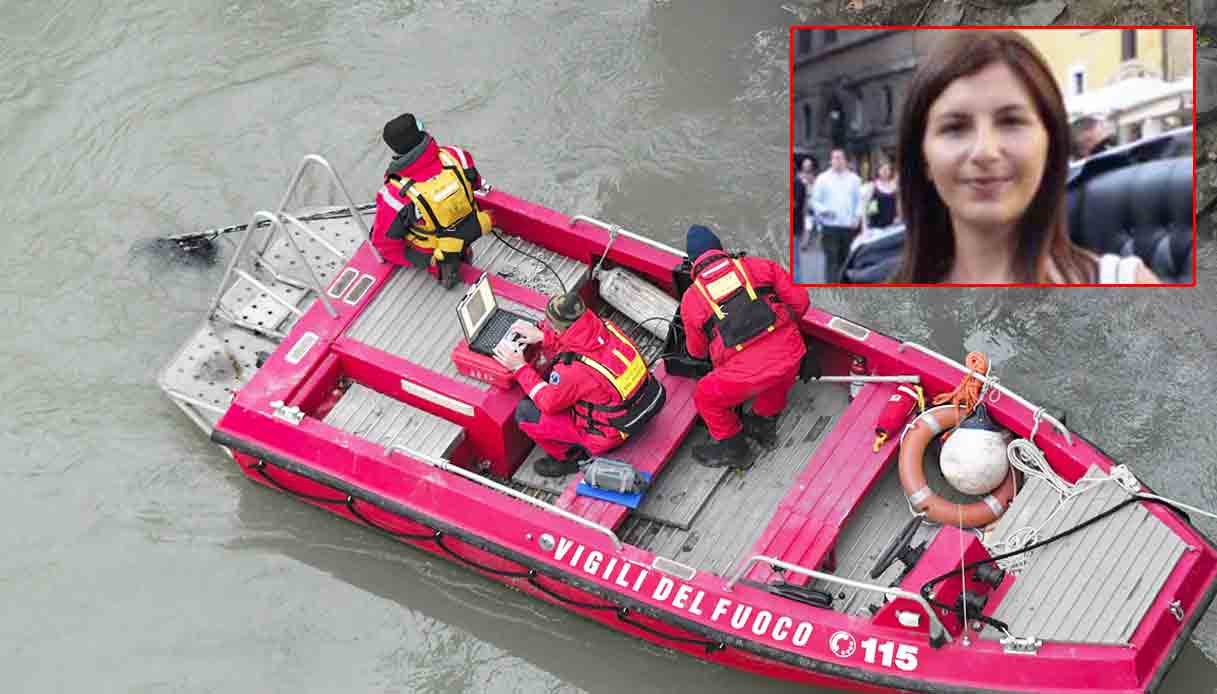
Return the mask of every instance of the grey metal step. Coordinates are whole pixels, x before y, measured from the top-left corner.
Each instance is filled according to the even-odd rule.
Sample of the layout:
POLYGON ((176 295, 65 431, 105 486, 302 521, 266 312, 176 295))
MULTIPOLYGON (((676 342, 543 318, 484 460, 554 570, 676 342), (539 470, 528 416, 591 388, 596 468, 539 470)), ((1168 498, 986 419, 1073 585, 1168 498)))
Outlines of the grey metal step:
POLYGON ((176 393, 195 400, 197 404, 180 403, 202 428, 209 431, 228 407, 235 393, 251 379, 256 371, 257 352, 273 352, 277 344, 272 340, 221 321, 211 320, 201 325, 162 371, 158 379, 160 386, 170 394, 176 393))
POLYGON ((380 445, 388 445, 391 441, 404 445, 414 450, 434 457, 448 459, 453 451, 464 439, 464 430, 459 425, 396 400, 354 382, 324 419, 326 423, 380 445))
MULTIPOLYGON (((326 287, 363 241, 362 232, 351 217, 304 222, 321 240, 305 233, 293 224, 286 224, 284 228, 301 251, 308 266, 317 276, 322 287, 326 287), (326 248, 325 243, 345 255, 341 258, 326 248)), ((316 299, 316 294, 293 285, 311 286, 311 278, 300 257, 284 234, 277 232, 260 258, 260 269, 253 273, 260 281, 301 311, 307 310, 316 299)), ((221 297, 220 306, 232 317, 253 329, 273 333, 286 333, 294 323, 296 316, 285 306, 239 275, 221 297)))

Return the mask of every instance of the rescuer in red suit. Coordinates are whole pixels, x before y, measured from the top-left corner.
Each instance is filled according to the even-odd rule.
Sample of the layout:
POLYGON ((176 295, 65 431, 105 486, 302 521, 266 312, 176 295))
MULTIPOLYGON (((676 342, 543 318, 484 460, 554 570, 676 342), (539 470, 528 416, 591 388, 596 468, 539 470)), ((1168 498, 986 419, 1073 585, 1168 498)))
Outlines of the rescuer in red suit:
POLYGON ((701 464, 712 467, 748 468, 752 463, 745 437, 767 446, 775 444, 777 419, 786 406, 787 395, 799 373, 806 347, 796 321, 807 309, 810 301, 806 290, 795 286, 786 270, 771 260, 747 257, 736 258, 725 253, 717 236, 705 226, 695 225, 688 230, 686 249, 692 265, 693 284, 682 296, 680 310, 689 355, 703 360, 708 354, 713 369, 697 383, 693 401, 713 440, 710 444, 695 446, 692 454, 701 464), (741 417, 736 408, 753 397, 752 410, 741 417))
POLYGON ((651 374, 637 346, 614 325, 588 311, 576 293, 554 296, 547 305, 544 329, 519 320, 512 329, 518 338, 513 342, 511 333, 495 350, 496 359, 512 372, 527 397, 518 405, 514 416, 522 431, 546 451, 547 457, 537 461, 535 469, 541 476, 558 477, 577 471, 582 460, 602 454, 623 444, 632 435, 639 432, 662 407, 666 396, 662 384, 651 374), (549 359, 553 367, 545 379, 523 357, 522 346, 542 342, 542 354, 549 359))
POLYGON ((385 172, 383 185, 376 195, 376 214, 372 231, 372 243, 386 260, 399 265, 425 268, 448 289, 458 282, 460 261, 469 258, 469 244, 493 228, 489 213, 480 210, 473 192, 483 184, 470 153, 453 146, 439 146, 412 115, 407 113, 391 120, 383 128, 383 139, 395 154, 385 172))

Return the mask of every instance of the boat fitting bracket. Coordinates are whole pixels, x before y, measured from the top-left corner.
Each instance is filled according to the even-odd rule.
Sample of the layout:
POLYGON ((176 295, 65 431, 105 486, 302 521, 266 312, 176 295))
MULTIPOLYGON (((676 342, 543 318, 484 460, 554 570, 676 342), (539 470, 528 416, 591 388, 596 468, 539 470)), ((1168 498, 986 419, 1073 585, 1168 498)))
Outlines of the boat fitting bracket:
POLYGON ((1007 635, 999 641, 1002 646, 1005 653, 1010 654, 1037 655, 1039 649, 1042 645, 1042 641, 1033 637, 1017 637, 1007 632, 1007 635))
POLYGON ((270 403, 274 416, 295 425, 299 425, 303 421, 305 414, 298 406, 287 406, 283 400, 277 400, 270 403))
POLYGON ((1184 612, 1180 600, 1176 599, 1169 604, 1168 609, 1171 614, 1175 617, 1178 622, 1182 623, 1184 619, 1184 612))

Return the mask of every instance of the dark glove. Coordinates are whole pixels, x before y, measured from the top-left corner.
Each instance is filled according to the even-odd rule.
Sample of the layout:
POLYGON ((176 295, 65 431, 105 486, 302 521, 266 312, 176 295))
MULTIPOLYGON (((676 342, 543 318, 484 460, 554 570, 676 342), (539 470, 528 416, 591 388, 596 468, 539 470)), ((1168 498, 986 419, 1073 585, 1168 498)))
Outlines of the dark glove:
POLYGON ((466 178, 475 190, 481 187, 481 181, 479 173, 475 167, 470 167, 463 170, 466 178))
POLYGON ((412 202, 406 202, 398 212, 389 228, 386 232, 386 237, 390 239, 399 240, 404 239, 410 226, 412 226, 416 218, 415 209, 412 202))

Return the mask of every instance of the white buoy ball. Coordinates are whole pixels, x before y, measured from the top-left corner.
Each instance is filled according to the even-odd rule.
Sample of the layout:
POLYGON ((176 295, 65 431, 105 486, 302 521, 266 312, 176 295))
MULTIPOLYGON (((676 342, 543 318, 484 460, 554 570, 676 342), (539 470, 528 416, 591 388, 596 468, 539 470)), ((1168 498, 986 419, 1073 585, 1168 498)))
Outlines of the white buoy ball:
POLYGON ((951 486, 963 493, 973 495, 986 494, 997 488, 1008 474, 1009 466, 1007 455, 1008 433, 966 428, 958 428, 948 437, 941 450, 940 464, 944 477, 951 486))

